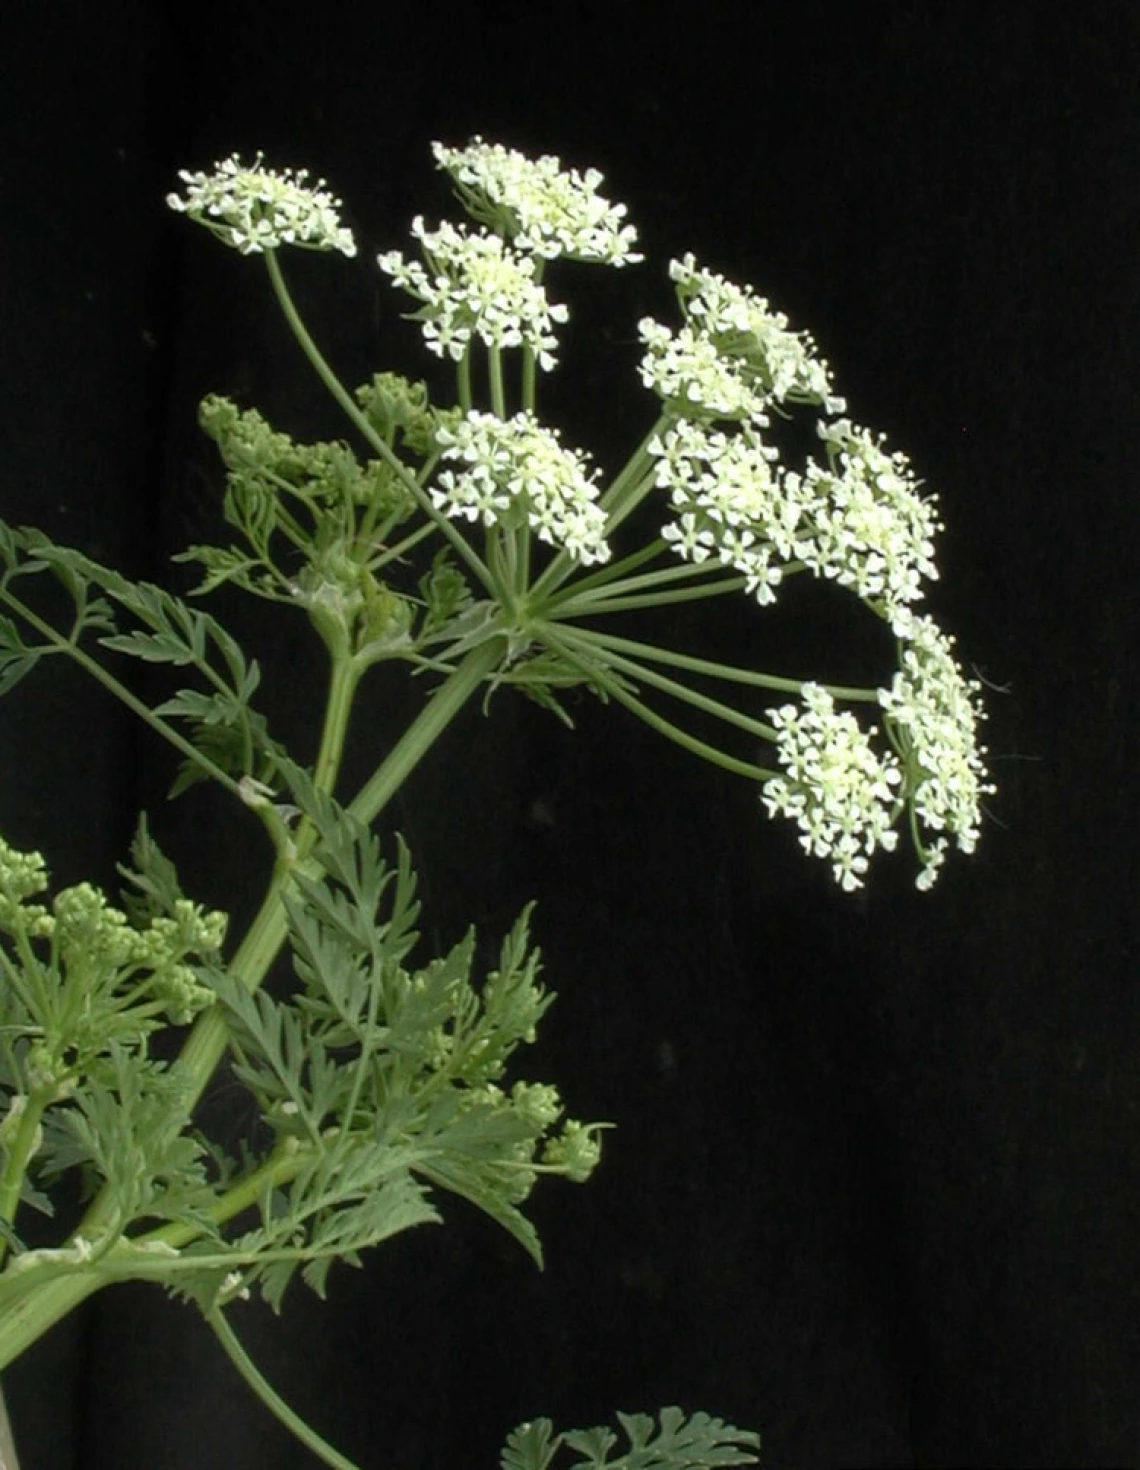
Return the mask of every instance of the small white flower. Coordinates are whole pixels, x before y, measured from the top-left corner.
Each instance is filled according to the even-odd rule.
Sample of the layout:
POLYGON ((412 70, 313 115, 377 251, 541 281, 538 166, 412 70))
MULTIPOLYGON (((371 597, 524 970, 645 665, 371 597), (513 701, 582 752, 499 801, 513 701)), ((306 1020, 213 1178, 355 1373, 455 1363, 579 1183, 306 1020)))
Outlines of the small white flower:
POLYGON ((662 538, 673 546, 674 550, 685 559, 698 565, 709 558, 716 544, 714 534, 707 526, 703 526, 694 512, 684 511, 677 522, 665 526, 662 531, 662 538))
POLYGON ((466 148, 450 148, 437 141, 431 146, 439 167, 450 173, 465 208, 477 220, 511 239, 516 248, 548 260, 561 256, 621 266, 643 259, 631 249, 636 241, 636 230, 625 222, 626 206, 611 203, 597 192, 604 176, 596 170, 564 169, 556 156, 545 155, 533 160, 500 144, 486 144, 477 135, 466 148))
POLYGON ((439 472, 430 493, 435 504, 451 517, 510 527, 527 524, 543 542, 563 548, 582 564, 607 561, 611 553, 605 538, 606 516, 596 503, 599 488, 587 471, 585 456, 562 446, 555 431, 540 424, 532 415, 520 412, 506 422, 494 415, 471 411, 453 427, 436 430, 444 463, 459 466, 439 472))
POLYGON ((380 267, 402 288, 423 304, 413 317, 421 322, 427 347, 438 355, 460 361, 474 336, 496 348, 527 346, 533 350, 542 369, 553 369, 557 344, 552 325, 568 320, 567 307, 551 303, 535 275, 535 261, 506 244, 499 236, 483 231, 476 232, 444 222, 435 231, 426 231, 422 217, 416 217, 411 230, 422 246, 427 266, 408 261, 396 250, 377 257, 380 267))
POLYGON ((224 243, 246 254, 275 250, 285 244, 319 250, 338 250, 350 258, 357 253, 352 233, 339 222, 340 200, 327 192, 323 179, 309 187, 307 170, 271 170, 263 167, 260 152, 251 165, 244 165, 236 154, 216 165, 212 173, 180 171, 179 176, 187 186, 185 198, 171 192, 166 199, 168 206, 205 226, 224 243))

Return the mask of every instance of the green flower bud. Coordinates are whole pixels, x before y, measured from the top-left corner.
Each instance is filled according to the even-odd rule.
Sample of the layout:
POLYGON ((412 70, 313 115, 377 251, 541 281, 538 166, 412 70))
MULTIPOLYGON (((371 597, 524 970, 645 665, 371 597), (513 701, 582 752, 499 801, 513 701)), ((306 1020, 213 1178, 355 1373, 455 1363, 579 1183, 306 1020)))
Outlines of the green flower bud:
POLYGON ((573 1182, 583 1182, 588 1179, 600 1160, 601 1146, 598 1134, 603 1124, 584 1124, 575 1120, 568 1120, 559 1136, 548 1141, 543 1152, 543 1163, 558 1169, 573 1182))

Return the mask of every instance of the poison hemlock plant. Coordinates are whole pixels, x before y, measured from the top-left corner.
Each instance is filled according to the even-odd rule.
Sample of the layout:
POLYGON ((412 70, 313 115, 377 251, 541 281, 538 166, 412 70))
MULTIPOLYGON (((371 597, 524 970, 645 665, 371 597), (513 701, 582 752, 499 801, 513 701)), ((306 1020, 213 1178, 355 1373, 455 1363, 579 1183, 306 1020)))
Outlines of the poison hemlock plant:
MULTIPOLYGON (((226 1308, 255 1290, 277 1309, 295 1275, 321 1293, 330 1267, 439 1214, 448 1191, 472 1201, 542 1260, 525 1205, 541 1174, 584 1182, 598 1163, 603 1125, 567 1118, 556 1086, 520 1076, 518 1061, 550 1006, 525 913, 504 941, 496 968, 477 974, 473 935, 442 956, 421 957, 412 859, 401 844, 383 852, 371 825, 420 759, 477 692, 515 687, 567 721, 560 695, 574 686, 619 705, 689 751, 755 783, 762 807, 795 823, 804 851, 827 862, 844 890, 861 886, 873 856, 909 832, 922 888, 932 885, 952 845, 972 851, 989 782, 978 740, 979 700, 946 635, 921 608, 939 520, 905 457, 850 420, 813 342, 759 296, 685 257, 671 263, 679 320, 640 323, 642 388, 657 411, 624 467, 609 481, 536 412, 541 375, 554 370, 567 307, 548 293, 547 271, 557 260, 627 267, 640 260, 625 210, 600 194, 601 176, 476 141, 433 150, 470 222, 413 223, 414 256, 387 251, 378 266, 410 300, 427 349, 455 369, 454 400, 437 402, 424 384, 384 371, 350 392, 314 343, 287 288, 280 257, 289 247, 357 254, 324 182, 231 157, 210 173, 186 173, 170 205, 244 255, 258 255, 298 344, 345 415, 353 442, 299 443, 252 408, 210 396, 199 414, 225 465, 225 543, 189 547, 203 596, 226 583, 308 619, 328 652, 329 684, 320 745, 311 763, 293 758, 255 707, 262 672, 215 617, 158 586, 135 582, 34 530, 0 526, 0 692, 7 692, 49 653, 71 657, 175 749, 172 795, 212 778, 262 823, 273 848, 263 903, 244 936, 183 894, 175 868, 140 821, 118 905, 88 883, 51 892, 45 858, 0 842, 0 1369, 94 1291, 126 1279, 152 1280, 196 1305, 253 1388, 325 1464, 350 1464, 276 1396, 235 1338, 226 1308), (667 605, 730 596, 767 607, 793 576, 823 578, 844 588, 894 634, 898 668, 879 688, 843 687, 721 663, 620 633, 622 614, 667 605), (338 794, 338 769, 359 683, 371 666, 400 660, 433 691, 359 791, 338 794), (196 1122, 196 1103, 223 1057, 261 1119, 238 1158, 228 1157, 196 1122), (79 1226, 51 1249, 27 1249, 21 1222, 78 1170, 90 1200, 79 1226), (129 688, 130 661, 171 666, 187 684, 152 705, 129 688), (814 426, 817 451, 789 463, 779 426, 788 419, 814 426), (291 955, 293 989, 271 997, 261 983, 282 949, 291 955), (174 1062, 151 1051, 156 1031, 193 1024, 174 1062), (724 731, 715 743, 684 726, 686 708, 724 731), (58 621, 60 586, 73 610, 58 621), (745 706, 769 698, 763 719, 745 706)), ((660 1470, 755 1463, 756 1435, 669 1407, 659 1417, 619 1415, 627 1447, 607 1428, 558 1434, 543 1420, 516 1429, 503 1452, 503 1470, 660 1470)))

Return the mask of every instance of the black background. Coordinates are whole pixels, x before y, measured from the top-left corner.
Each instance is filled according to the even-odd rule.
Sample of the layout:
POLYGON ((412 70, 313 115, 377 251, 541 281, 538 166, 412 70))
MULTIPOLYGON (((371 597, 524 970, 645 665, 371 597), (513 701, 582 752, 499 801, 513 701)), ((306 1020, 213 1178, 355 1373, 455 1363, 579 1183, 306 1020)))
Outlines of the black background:
MULTIPOLYGON (((1000 790, 977 857, 952 860, 933 894, 915 894, 909 859, 886 860, 862 896, 844 896, 739 782, 689 760, 618 711, 582 704, 575 733, 507 698, 460 721, 411 781, 392 817, 416 849, 432 940, 449 942, 474 920, 490 946, 531 896, 557 1002, 529 1071, 557 1080, 576 1114, 617 1119, 601 1171, 584 1190, 553 1182, 534 1199, 549 1261, 541 1276, 510 1242, 462 1208, 333 1278, 327 1306, 297 1293, 280 1321, 253 1307, 237 1323, 272 1380, 365 1470, 490 1466, 509 1427, 541 1412, 571 1426, 676 1401, 762 1430, 766 1466, 1137 1466, 1138 1043, 1135 680, 1140 179, 1139 14, 1131 4, 555 6, 428 7, 82 4, 6 7, 2 56, 0 511, 139 575, 162 576, 168 555, 213 526, 220 476, 193 423, 198 397, 216 389, 255 403, 299 435, 342 432, 277 315, 262 271, 163 208, 178 167, 205 167, 235 149, 314 169, 345 199, 362 254, 288 260, 297 300, 349 384, 384 366, 431 371, 372 257, 403 242, 412 214, 451 210, 428 143, 483 136, 605 170, 609 194, 628 203, 649 260, 635 272, 565 271, 558 284, 574 315, 546 402, 569 436, 613 467, 653 415, 635 376, 637 318, 670 315, 666 260, 684 252, 765 294, 817 337, 858 420, 887 431, 941 495, 946 525, 933 606, 991 689, 987 737, 1000 790)), ((154 1290, 116 1289, 56 1329, 5 1376, 28 1470, 305 1466, 312 1462, 243 1390, 204 1328, 154 1290)), ((0 825, 11 842, 44 848, 59 881, 110 881, 142 805, 198 896, 248 916, 259 895, 264 849, 241 815, 207 793, 165 807, 168 759, 79 674, 51 667, 20 687, 0 712, 0 825)), ((872 655, 856 608, 803 597, 770 618, 742 607, 658 619, 657 635, 771 668, 838 679, 872 655)), ((230 620, 270 670, 264 702, 279 732, 310 750, 321 699, 322 662, 307 630, 234 603, 230 620)), ((345 777, 363 776, 418 697, 395 675, 370 682, 345 777)))

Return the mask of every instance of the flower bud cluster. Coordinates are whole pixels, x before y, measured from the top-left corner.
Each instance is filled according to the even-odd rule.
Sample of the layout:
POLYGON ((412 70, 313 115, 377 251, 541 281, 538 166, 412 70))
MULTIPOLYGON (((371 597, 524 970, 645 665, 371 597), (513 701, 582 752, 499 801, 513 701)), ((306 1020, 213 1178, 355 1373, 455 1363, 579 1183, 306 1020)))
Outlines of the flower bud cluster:
POLYGON ((352 504, 368 506, 380 514, 406 515, 413 502, 385 462, 375 459, 361 462, 344 441, 300 442, 273 428, 256 409, 240 410, 231 400, 219 395, 208 395, 199 406, 199 424, 217 445, 227 469, 227 488, 231 511, 239 505, 263 532, 273 524, 277 506, 285 492, 312 504, 337 508, 352 504))
POLYGON ((549 1140, 543 1149, 542 1160, 545 1166, 556 1169, 573 1182, 585 1182, 596 1167, 600 1159, 601 1149, 598 1125, 588 1125, 572 1119, 566 1122, 560 1134, 549 1140))
POLYGON ((21 853, 0 838, 0 931, 12 933, 18 927, 30 937, 39 937, 50 933, 53 923, 48 908, 38 904, 29 904, 26 900, 48 888, 48 876, 44 858, 39 852, 21 853))
POLYGON ((556 1087, 546 1084, 516 1081, 508 1092, 492 1081, 470 1089, 463 1096, 462 1105, 465 1116, 480 1115, 486 1121, 495 1116, 500 1136, 493 1170, 498 1176, 497 1183, 505 1198, 515 1205, 525 1202, 535 1184, 538 1170, 560 1174, 574 1182, 585 1182, 600 1160, 601 1146, 597 1135, 601 1126, 566 1118, 556 1136, 549 1133, 565 1112, 556 1087))
POLYGON ((491 526, 497 523, 509 529, 526 523, 543 542, 561 547, 582 564, 607 561, 611 552, 605 538, 606 517, 597 504, 598 486, 588 473, 584 454, 562 447, 557 432, 540 424, 532 415, 520 412, 508 421, 474 410, 451 428, 438 428, 436 437, 445 463, 462 467, 438 473, 431 492, 433 502, 450 516, 491 526))
POLYGON ((433 438, 435 426, 441 419, 456 415, 458 410, 438 410, 430 404, 426 385, 423 381, 413 382, 394 372, 385 371, 374 374, 370 381, 356 389, 354 395, 369 422, 392 449, 399 443, 420 457, 426 457, 434 449, 433 438))
POLYGON ((110 904, 100 890, 86 881, 58 891, 49 909, 22 900, 48 887, 47 869, 40 853, 18 853, 0 838, 0 931, 31 940, 51 941, 51 971, 58 985, 87 998, 80 1007, 63 1007, 60 1014, 71 1014, 82 1034, 59 1036, 41 1047, 46 1067, 57 1050, 99 1048, 100 1026, 122 1012, 124 992, 130 995, 130 1003, 152 1008, 155 1002, 174 1024, 185 1024, 214 1000, 213 990, 200 978, 190 960, 215 957, 225 939, 227 916, 219 911, 208 911, 184 897, 175 898, 169 913, 152 916, 143 927, 132 923, 127 914, 110 904))
POLYGON ((109 904, 103 893, 87 882, 60 891, 53 902, 55 945, 63 972, 73 984, 77 980, 87 988, 112 990, 143 970, 151 973, 145 989, 174 1024, 186 1024, 213 1001, 213 992, 197 975, 187 959, 216 954, 224 940, 227 918, 221 911, 207 912, 186 898, 176 899, 171 914, 153 917, 144 929, 132 926, 126 914, 109 904))
POLYGON ((308 186, 308 170, 273 170, 264 168, 260 152, 251 165, 244 165, 236 154, 216 165, 212 173, 181 170, 179 176, 187 186, 185 198, 171 192, 166 201, 171 208, 204 225, 225 244, 245 254, 261 253, 289 245, 324 251, 337 250, 351 258, 357 251, 351 231, 340 224, 341 201, 327 191, 324 180, 308 186))

